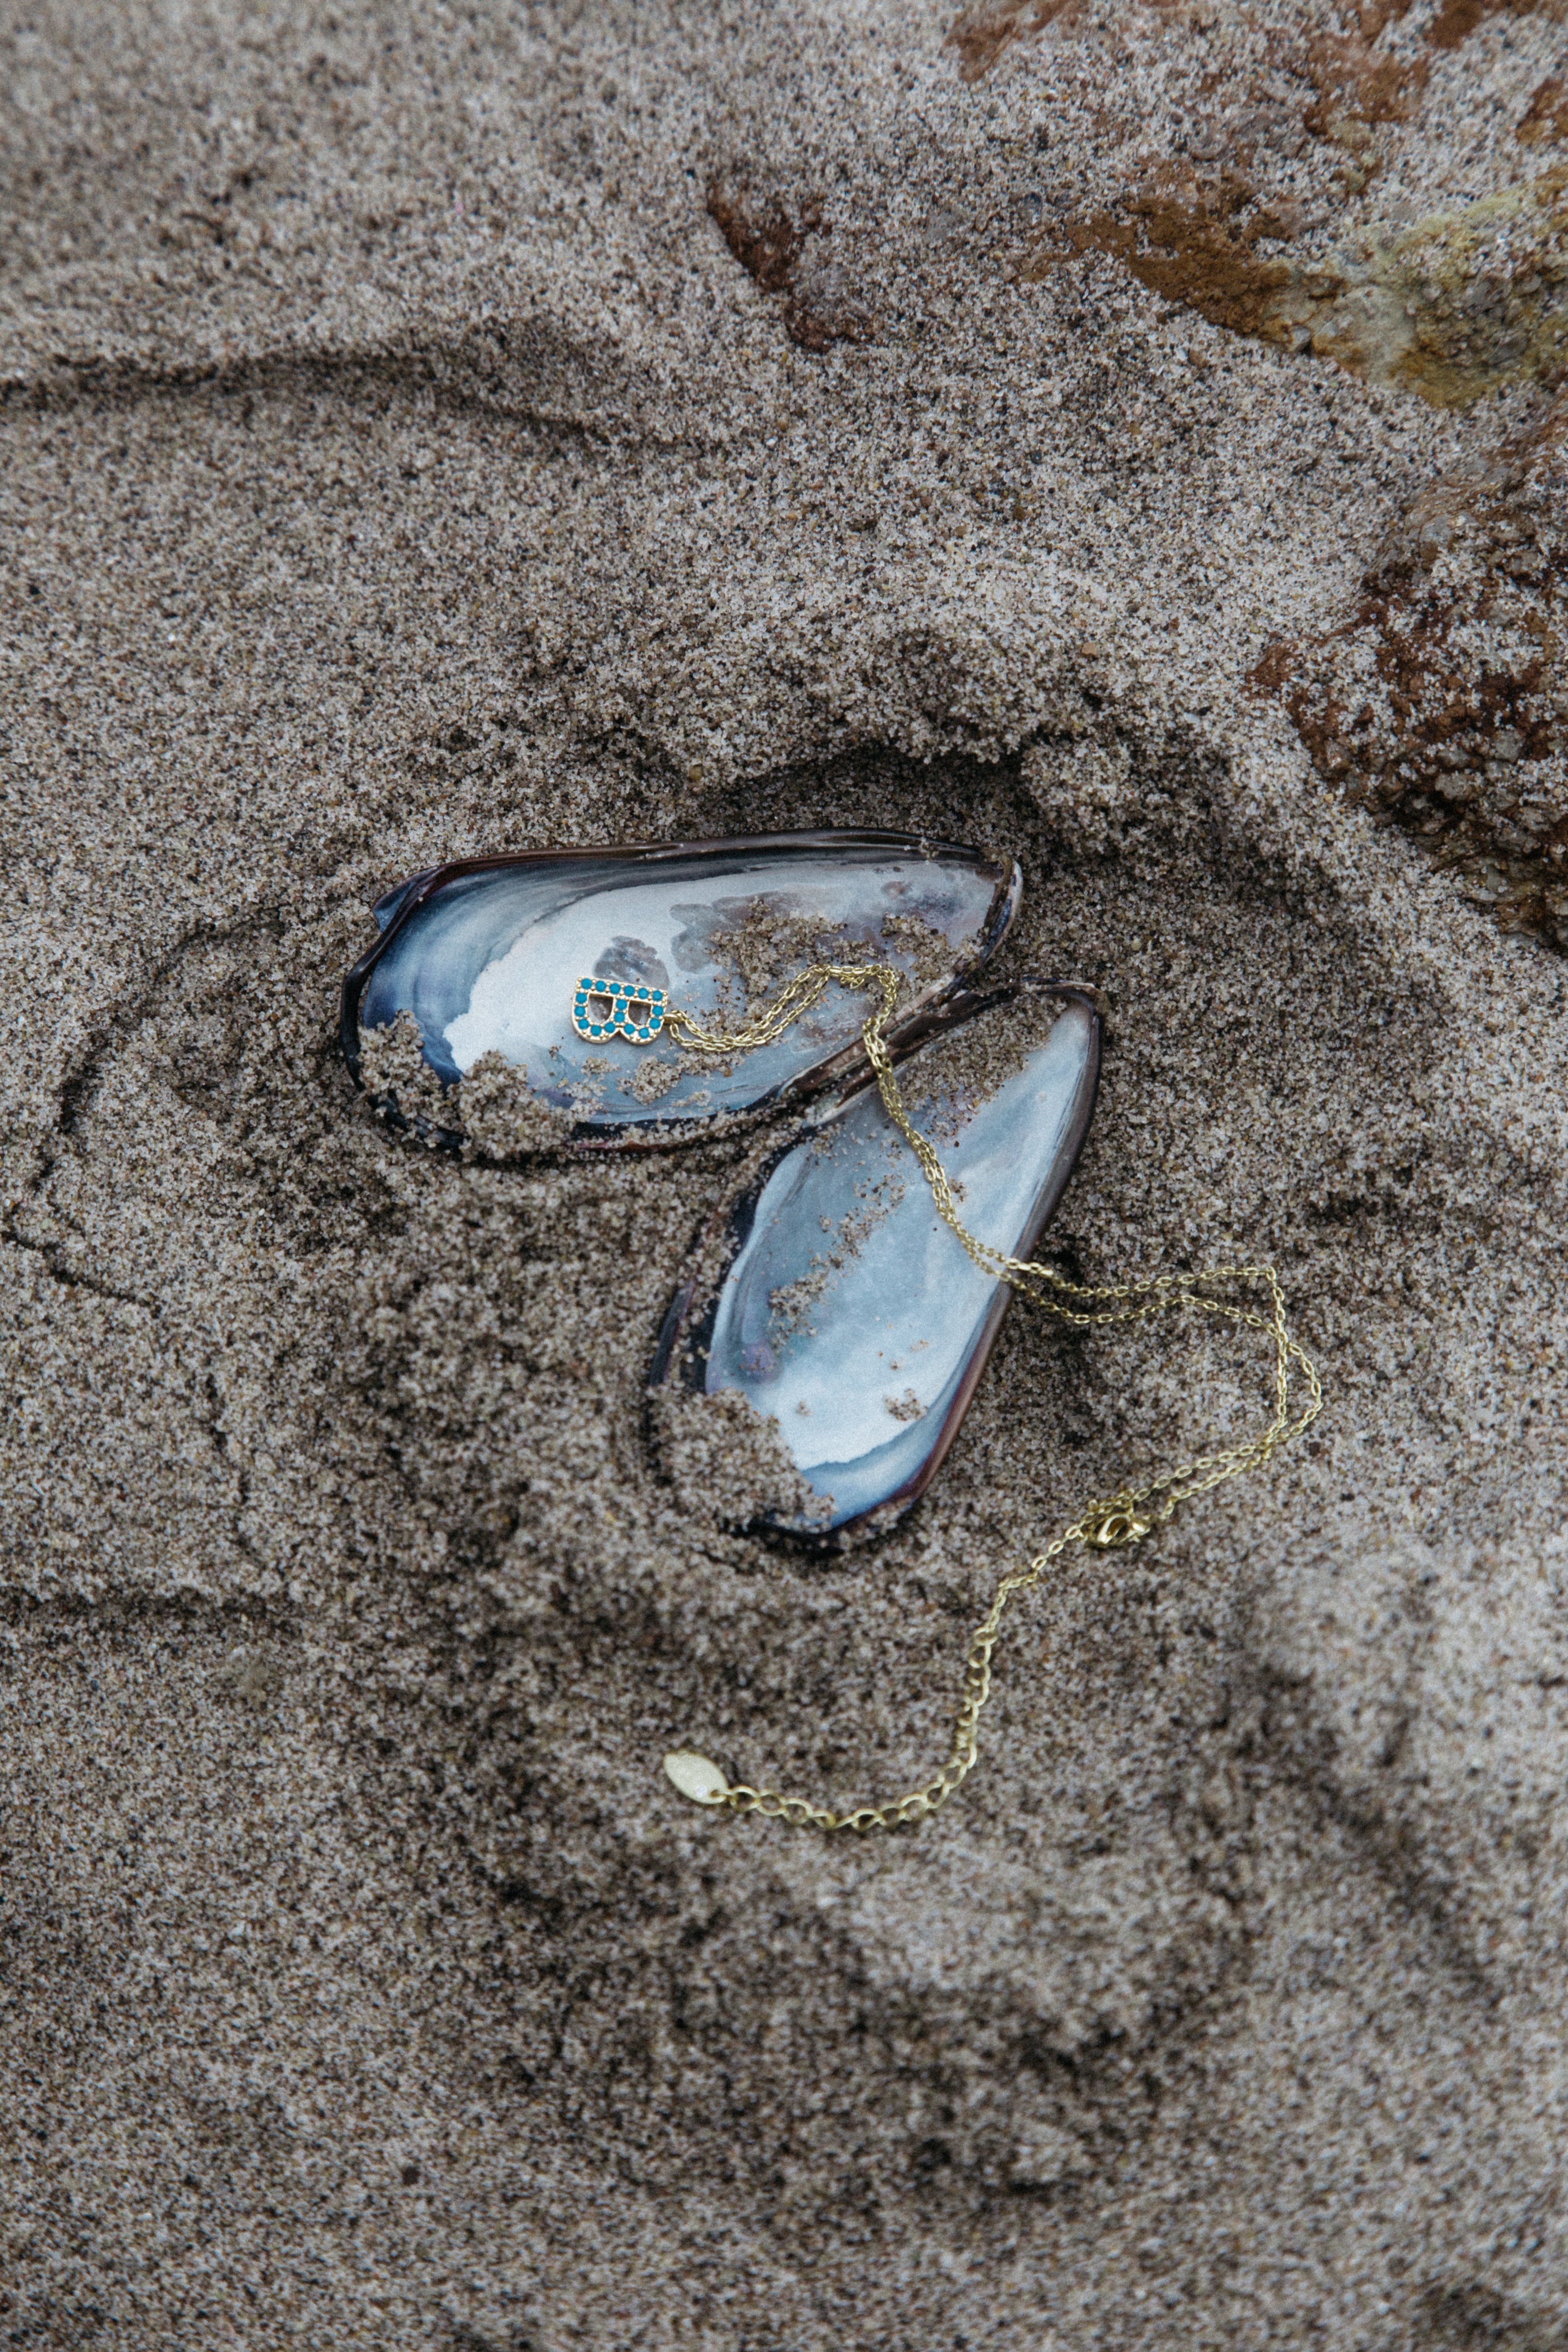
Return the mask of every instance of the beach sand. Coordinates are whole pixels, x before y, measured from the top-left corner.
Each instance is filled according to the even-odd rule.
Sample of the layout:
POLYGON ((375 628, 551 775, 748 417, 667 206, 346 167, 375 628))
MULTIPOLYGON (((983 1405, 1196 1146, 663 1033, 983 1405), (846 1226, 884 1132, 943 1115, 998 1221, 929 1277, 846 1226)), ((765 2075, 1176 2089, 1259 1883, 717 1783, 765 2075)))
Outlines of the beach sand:
POLYGON ((0 1565, 4 1759, 0 2334, 14 2345, 726 2352, 1553 2348, 1568 2341, 1563 1279, 1567 790, 1563 18, 1550 9, 1098 5, 555 7, 43 4, 4 17, 5 297, 0 1565), (1050 1240, 1088 1280, 1268 1259, 1328 1398, 1310 1438, 1127 1552, 1067 1554, 1005 1638, 978 1770, 941 1815, 895 1837, 835 1843, 684 1803, 659 1759, 691 1744, 736 1775, 845 1801, 898 1795, 945 1754, 968 1629, 1085 1496, 1267 1415, 1267 1350, 1186 1328, 1076 1337, 1017 1308, 938 1484, 888 1538, 826 1558, 738 1534, 649 1448, 644 1380, 676 1273, 745 1148, 494 1164, 426 1150, 377 1120, 339 1056, 335 992, 384 888, 424 865, 497 849, 835 824, 942 833, 1022 862, 1024 908, 996 970, 1079 975, 1110 1000, 1100 1108, 1050 1240))

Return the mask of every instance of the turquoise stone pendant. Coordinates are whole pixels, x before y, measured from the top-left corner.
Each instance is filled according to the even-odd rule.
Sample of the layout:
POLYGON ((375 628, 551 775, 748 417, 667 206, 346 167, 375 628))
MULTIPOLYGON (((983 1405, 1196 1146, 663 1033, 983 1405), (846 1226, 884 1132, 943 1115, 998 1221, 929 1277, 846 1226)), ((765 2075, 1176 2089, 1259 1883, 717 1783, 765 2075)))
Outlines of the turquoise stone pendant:
POLYGON ((608 1039, 619 1034, 638 1045, 652 1042, 662 1030, 666 1003, 664 992, 647 985, 607 981, 589 975, 579 979, 574 1001, 573 1025, 578 1036, 590 1040, 608 1039))

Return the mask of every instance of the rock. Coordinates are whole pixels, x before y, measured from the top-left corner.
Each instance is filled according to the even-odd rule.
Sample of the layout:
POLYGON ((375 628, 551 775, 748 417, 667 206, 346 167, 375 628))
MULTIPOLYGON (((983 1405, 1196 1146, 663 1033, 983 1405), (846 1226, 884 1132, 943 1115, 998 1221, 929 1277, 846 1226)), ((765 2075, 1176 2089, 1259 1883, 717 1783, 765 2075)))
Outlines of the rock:
POLYGON ((1550 76, 1538 86, 1514 135, 1521 144, 1530 146, 1568 142, 1568 81, 1560 76, 1550 76))
POLYGON ((1437 405, 1461 407, 1515 381, 1546 378, 1568 352, 1568 166, 1468 206, 1429 215, 1401 230, 1364 233, 1353 252, 1331 249, 1313 262, 1258 253, 1258 246, 1292 242, 1304 233, 1305 214, 1291 200, 1271 197, 1230 165, 1205 173, 1184 163, 1160 164, 1111 209, 1065 222, 1041 240, 1020 270, 1025 278, 1044 275, 1061 250, 1113 254, 1146 286, 1236 332, 1327 358, 1377 383, 1407 385, 1437 405))
POLYGON ((803 349, 819 352, 834 342, 864 341, 872 331, 872 323, 858 301, 849 271, 832 256, 830 245, 822 234, 823 206, 820 198, 808 194, 789 210, 783 200, 760 198, 743 175, 713 181, 708 193, 708 208, 735 258, 764 292, 785 294, 782 315, 790 338, 803 349))
POLYGON ((1528 432, 1425 489, 1388 531, 1353 614, 1336 628, 1307 641, 1278 641, 1252 674, 1258 690, 1281 696, 1319 770, 1384 823, 1397 824, 1461 878, 1506 929, 1528 931, 1568 950, 1568 666, 1563 657, 1563 610, 1568 599, 1568 399, 1560 396, 1528 432))

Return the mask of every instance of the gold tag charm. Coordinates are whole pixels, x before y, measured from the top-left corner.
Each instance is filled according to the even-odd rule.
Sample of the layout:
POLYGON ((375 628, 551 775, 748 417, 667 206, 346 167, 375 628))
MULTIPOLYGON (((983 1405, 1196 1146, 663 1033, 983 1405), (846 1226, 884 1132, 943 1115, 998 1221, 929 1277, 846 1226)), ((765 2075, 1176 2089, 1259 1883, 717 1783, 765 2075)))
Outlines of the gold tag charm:
POLYGON ((718 1803, 727 1792, 729 1785, 722 1771, 710 1760, 695 1751, 682 1750, 667 1753, 663 1760, 665 1773, 679 1792, 696 1803, 709 1805, 718 1803))

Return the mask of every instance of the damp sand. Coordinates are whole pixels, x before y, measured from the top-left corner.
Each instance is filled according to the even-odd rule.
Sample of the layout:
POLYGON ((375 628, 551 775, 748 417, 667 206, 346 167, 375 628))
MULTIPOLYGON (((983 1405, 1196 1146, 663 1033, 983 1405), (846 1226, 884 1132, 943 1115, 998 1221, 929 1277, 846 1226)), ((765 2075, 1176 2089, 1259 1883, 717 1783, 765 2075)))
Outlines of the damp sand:
POLYGON ((1568 2320, 1563 2198, 1568 1545, 1563 1533, 1565 965, 1550 947, 1559 725, 1552 506, 1517 467, 1505 517, 1422 556, 1423 677, 1440 679, 1442 583, 1462 573, 1477 719, 1415 730, 1476 769, 1479 866, 1445 870, 1400 794, 1416 703, 1384 696, 1406 591, 1361 585, 1414 502, 1540 437, 1552 390, 1560 17, 1506 13, 999 5, 963 19, 933 6, 691 12, 52 8, 5 27, 5 725, 0 1543, 5 1675, 0 2315, 26 2343, 758 2351, 1551 2345, 1568 2320), (1129 1554, 1066 1559, 1003 1647, 980 1770, 945 1812, 906 1836, 839 1846, 698 1812, 660 1775, 667 1748, 833 1801, 897 1794, 945 1753, 963 1642, 994 1587, 1092 1491, 1257 1424, 1268 1365, 1222 1338, 1079 1338, 1015 1311, 938 1485, 882 1543, 823 1559, 733 1532, 715 1475, 671 1482, 648 1446, 643 1378, 675 1277, 749 1144, 624 1159, 461 1159, 381 1124, 338 1057, 334 992, 389 884, 437 860, 522 845, 868 824, 954 835, 1024 865, 1024 910, 999 969, 1083 978, 1112 1004, 1098 1117, 1049 1241, 1083 1279, 1262 1256, 1278 1265, 1330 1400, 1310 1443, 1129 1554), (1292 713, 1292 647, 1332 674, 1292 713), (1517 565, 1489 637, 1485 566, 1517 565))

